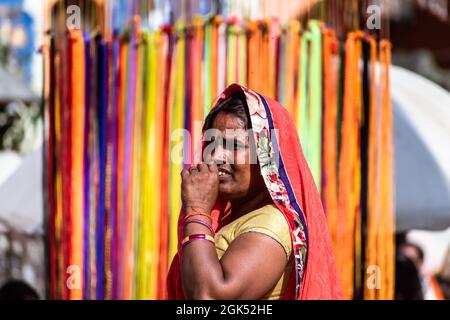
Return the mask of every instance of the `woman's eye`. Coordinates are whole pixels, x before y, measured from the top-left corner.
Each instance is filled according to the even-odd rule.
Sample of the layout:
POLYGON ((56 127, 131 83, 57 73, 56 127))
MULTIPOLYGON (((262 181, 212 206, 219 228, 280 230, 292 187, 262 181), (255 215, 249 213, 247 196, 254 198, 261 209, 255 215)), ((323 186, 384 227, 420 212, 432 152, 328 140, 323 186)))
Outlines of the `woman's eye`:
POLYGON ((234 149, 237 150, 244 149, 245 147, 246 146, 241 143, 237 143, 235 144, 234 145, 234 149))

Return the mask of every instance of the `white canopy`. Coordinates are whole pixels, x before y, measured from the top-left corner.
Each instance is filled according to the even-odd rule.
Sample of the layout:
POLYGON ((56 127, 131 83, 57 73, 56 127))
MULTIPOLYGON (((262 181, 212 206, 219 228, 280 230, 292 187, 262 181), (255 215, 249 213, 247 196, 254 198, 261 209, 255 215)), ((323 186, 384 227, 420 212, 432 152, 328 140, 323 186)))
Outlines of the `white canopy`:
POLYGON ((398 67, 391 67, 391 89, 394 108, 396 195, 397 231, 405 231, 411 229, 438 230, 444 230, 450 226, 450 93, 432 82, 414 73, 398 67))
POLYGON ((17 169, 7 177, 0 185, 0 220, 16 230, 27 234, 42 233, 43 229, 43 205, 42 162, 42 148, 39 148, 33 152, 22 160, 18 160, 21 164, 16 163, 17 169))
POLYGON ((16 152, 10 151, 0 152, 0 186, 2 185, 5 180, 7 180, 10 175, 15 172, 16 169, 18 168, 22 161, 22 159, 16 152))

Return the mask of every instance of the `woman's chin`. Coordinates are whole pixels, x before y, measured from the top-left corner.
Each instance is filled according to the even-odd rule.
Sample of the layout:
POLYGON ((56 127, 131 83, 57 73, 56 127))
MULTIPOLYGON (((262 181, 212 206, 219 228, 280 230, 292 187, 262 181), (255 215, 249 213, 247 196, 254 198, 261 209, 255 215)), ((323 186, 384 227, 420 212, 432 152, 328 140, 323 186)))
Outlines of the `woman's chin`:
POLYGON ((224 188, 223 188, 219 186, 219 197, 222 199, 226 200, 226 197, 227 199, 230 194, 228 189, 224 188))
POLYGON ((219 184, 219 195, 220 199, 227 201, 233 200, 234 198, 234 192, 232 192, 233 188, 232 189, 229 183, 225 183, 223 184, 219 184))

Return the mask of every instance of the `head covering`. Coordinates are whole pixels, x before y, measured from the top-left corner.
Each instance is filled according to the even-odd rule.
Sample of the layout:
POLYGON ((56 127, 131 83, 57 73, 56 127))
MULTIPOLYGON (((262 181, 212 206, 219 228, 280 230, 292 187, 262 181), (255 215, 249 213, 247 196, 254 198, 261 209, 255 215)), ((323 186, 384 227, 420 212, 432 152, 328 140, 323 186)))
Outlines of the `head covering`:
MULTIPOLYGON (((240 85, 232 84, 215 101, 214 108, 237 91, 244 94, 249 111, 261 172, 268 190, 275 204, 283 214, 290 227, 295 267, 284 297, 286 299, 341 299, 341 291, 338 283, 334 257, 326 219, 318 191, 302 151, 297 130, 293 121, 287 110, 280 104, 240 85)), ((172 263, 168 277, 168 299, 177 300, 184 300, 181 282, 181 271, 180 264, 183 221, 184 214, 182 211, 179 222, 179 250, 172 263)), ((219 219, 223 216, 225 209, 225 204, 219 200, 212 212, 214 230, 218 230, 225 224, 219 219)))

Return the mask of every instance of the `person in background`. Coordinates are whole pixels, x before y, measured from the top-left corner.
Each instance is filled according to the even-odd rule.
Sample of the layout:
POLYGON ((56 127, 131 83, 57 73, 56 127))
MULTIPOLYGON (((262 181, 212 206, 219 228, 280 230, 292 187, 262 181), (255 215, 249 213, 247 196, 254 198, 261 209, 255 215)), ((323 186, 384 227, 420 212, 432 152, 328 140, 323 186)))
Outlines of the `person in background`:
POLYGON ((396 258, 396 273, 395 296, 395 300, 423 300, 423 296, 421 284, 420 277, 419 273, 415 264, 410 258, 403 254, 398 252, 396 258))
POLYGON ((0 289, 0 300, 39 300, 39 296, 35 290, 25 282, 18 280, 10 280, 3 285, 0 289))
POLYGON ((423 269, 424 257, 424 253, 422 249, 418 246, 412 243, 406 242, 400 245, 398 249, 399 252, 406 257, 408 257, 414 264, 419 274, 423 295, 424 300, 445 300, 442 290, 439 283, 434 275, 426 274, 423 269))

